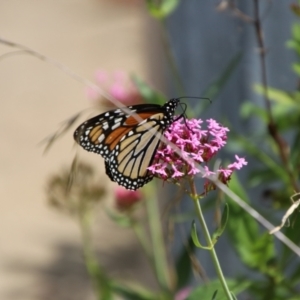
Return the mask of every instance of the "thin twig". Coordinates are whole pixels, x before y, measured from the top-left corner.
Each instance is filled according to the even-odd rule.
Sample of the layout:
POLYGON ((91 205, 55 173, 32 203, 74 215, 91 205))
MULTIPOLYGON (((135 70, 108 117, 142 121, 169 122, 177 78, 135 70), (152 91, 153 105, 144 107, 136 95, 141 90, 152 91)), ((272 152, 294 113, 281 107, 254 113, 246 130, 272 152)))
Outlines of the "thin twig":
POLYGON ((253 18, 248 15, 242 11, 237 7, 235 2, 231 0, 223 0, 218 4, 216 8, 217 10, 222 12, 223 11, 230 10, 232 11, 234 16, 238 18, 247 23, 251 23, 254 22, 253 18))
MULTIPOLYGON (((299 192, 299 189, 297 181, 289 164, 289 148, 283 137, 279 134, 278 130, 277 125, 274 120, 272 112, 271 102, 268 96, 268 84, 266 70, 266 61, 265 63, 266 49, 264 43, 263 33, 261 24, 261 20, 259 6, 259 0, 253 0, 254 4, 254 18, 252 18, 240 10, 236 5, 235 1, 228 1, 224 0, 216 7, 220 11, 224 11, 230 9, 236 17, 242 20, 247 23, 251 23, 254 24, 255 31, 258 45, 259 49, 261 70, 262 78, 262 84, 264 88, 264 101, 268 117, 268 130, 270 135, 274 141, 277 146, 280 158, 287 173, 291 184, 295 192, 299 192)), ((270 5, 267 11, 265 11, 265 15, 269 11, 270 5)))
POLYGON ((259 46, 260 61, 262 78, 262 83, 264 91, 263 95, 267 114, 268 116, 268 129, 271 136, 275 142, 277 146, 281 160, 285 168, 290 179, 291 184, 295 192, 299 192, 298 184, 295 178, 292 170, 289 164, 289 148, 287 144, 278 131, 277 125, 274 120, 272 112, 271 102, 268 96, 268 85, 266 69, 266 63, 265 59, 266 51, 264 43, 263 32, 261 24, 259 6, 259 0, 253 0, 254 4, 254 24, 258 46, 259 46))
POLYGON ((171 72, 174 78, 175 84, 176 82, 175 86, 179 95, 186 95, 184 85, 177 65, 176 62, 175 56, 172 50, 172 48, 170 44, 170 40, 166 30, 166 27, 165 20, 162 20, 161 25, 161 32, 160 30, 161 36, 161 40, 165 53, 167 59, 172 72, 171 72))

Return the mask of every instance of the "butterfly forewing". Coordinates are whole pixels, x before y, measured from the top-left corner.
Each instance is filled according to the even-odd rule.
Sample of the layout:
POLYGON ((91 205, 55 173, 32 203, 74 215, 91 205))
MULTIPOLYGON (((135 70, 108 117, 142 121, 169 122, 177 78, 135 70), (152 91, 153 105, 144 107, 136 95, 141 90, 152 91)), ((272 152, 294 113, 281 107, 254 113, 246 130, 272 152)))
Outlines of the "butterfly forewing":
POLYGON ((132 134, 130 133, 122 138, 119 145, 113 153, 111 158, 108 162, 109 169, 113 178, 113 181, 115 181, 129 189, 136 189, 142 186, 147 182, 151 180, 153 176, 147 169, 152 162, 157 148, 159 144, 160 140, 161 125, 156 121, 149 120, 141 125, 137 126, 132 134), (157 123, 154 127, 153 123, 157 123), (152 130, 148 130, 150 126, 152 130), (153 134, 153 129, 156 134, 153 134))
POLYGON ((164 131, 173 121, 173 116, 179 101, 178 99, 172 99, 162 106, 151 104, 145 104, 130 106, 125 108, 131 112, 130 114, 121 109, 118 109, 106 112, 88 120, 78 127, 74 134, 75 139, 84 149, 101 155, 105 160, 105 165, 106 173, 111 180, 116 182, 126 188, 135 190, 151 180, 153 176, 147 169, 151 164, 160 141, 159 137, 164 131))

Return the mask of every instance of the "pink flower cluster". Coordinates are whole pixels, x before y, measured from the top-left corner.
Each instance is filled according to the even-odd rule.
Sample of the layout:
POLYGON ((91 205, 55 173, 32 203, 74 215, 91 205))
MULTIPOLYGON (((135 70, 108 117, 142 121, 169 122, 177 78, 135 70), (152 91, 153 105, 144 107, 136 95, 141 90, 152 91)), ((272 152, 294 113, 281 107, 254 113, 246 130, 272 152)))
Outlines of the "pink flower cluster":
MULTIPOLYGON (((228 128, 222 126, 213 119, 206 120, 206 129, 202 129, 202 120, 193 119, 189 120, 183 118, 176 121, 165 131, 164 135, 166 139, 177 146, 180 150, 180 156, 174 151, 170 144, 166 144, 162 143, 155 154, 154 163, 148 168, 155 176, 164 180, 171 179, 177 182, 181 179, 188 176, 191 177, 201 172, 196 164, 201 164, 205 171, 202 177, 207 177, 211 175, 217 175, 220 180, 226 184, 230 179, 231 174, 234 170, 242 168, 242 166, 247 164, 244 158, 240 158, 236 155, 236 161, 224 168, 214 171, 209 170, 208 164, 211 160, 226 143, 228 128)), ((207 183, 205 186, 206 191, 213 189, 213 187, 207 183)))
MULTIPOLYGON (((103 70, 98 70, 95 75, 97 85, 114 98, 121 102, 125 105, 131 105, 143 102, 142 101, 141 96, 126 73, 122 71, 116 71, 112 73, 109 73, 103 70)), ((98 101, 101 96, 97 90, 90 87, 86 90, 87 97, 94 101, 98 101)))

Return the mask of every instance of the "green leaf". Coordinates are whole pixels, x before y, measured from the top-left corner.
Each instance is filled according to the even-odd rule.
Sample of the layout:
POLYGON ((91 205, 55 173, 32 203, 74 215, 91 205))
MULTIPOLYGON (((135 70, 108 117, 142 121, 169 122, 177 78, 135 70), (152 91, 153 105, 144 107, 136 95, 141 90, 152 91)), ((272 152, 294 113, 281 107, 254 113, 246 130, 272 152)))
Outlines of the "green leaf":
POLYGON ((188 284, 192 271, 191 254, 194 253, 195 248, 195 244, 193 242, 191 237, 190 237, 187 244, 182 247, 182 250, 176 262, 176 269, 177 279, 176 290, 179 290, 188 284))
POLYGON ((292 28, 292 31, 293 39, 299 42, 300 42, 300 24, 296 23, 295 23, 292 28))
POLYGON ((210 249, 214 246, 212 245, 211 247, 205 246, 202 245, 199 240, 198 237, 196 225, 196 223, 193 219, 191 229, 191 237, 196 247, 203 249, 209 250, 210 249))
POLYGON ((153 0, 147 0, 147 7, 149 12, 151 16, 158 19, 162 19, 165 18, 169 15, 175 10, 179 3, 179 0, 159 0, 161 1, 153 0))
POLYGON ((159 92, 155 90, 145 83, 142 79, 135 75, 132 75, 131 77, 140 94, 141 94, 146 103, 158 104, 161 105, 165 103, 167 99, 166 98, 164 95, 159 92))
POLYGON ((231 294, 231 295, 233 299, 234 300, 238 300, 236 296, 232 293, 231 294))
MULTIPOLYGON (((248 139, 241 136, 236 136, 235 141, 233 145, 237 145, 235 147, 239 146, 242 150, 244 153, 248 153, 255 157, 257 160, 261 162, 261 163, 278 177, 278 180, 281 180, 287 184, 289 184, 289 178, 283 167, 276 161, 273 158, 269 153, 265 153, 262 148, 263 147, 259 147, 256 145, 267 141, 267 140, 256 141, 256 144, 254 144, 253 140, 248 140, 248 139)), ((229 148, 233 147, 230 145, 228 145, 228 149, 229 148)))
MULTIPOLYGON (((300 270, 298 261, 296 265, 295 257, 295 253, 291 251, 288 247, 284 246, 284 249, 282 257, 282 261, 279 262, 281 266, 286 267, 288 261, 290 264, 289 269, 291 269, 292 270, 290 278, 292 284, 298 285, 300 281, 300 270)), ((296 243, 299 243, 299 235, 298 230, 295 230, 295 226, 299 226, 300 222, 300 220, 299 216, 298 216, 293 225, 289 227, 290 230, 283 232, 288 235, 286 236, 290 238, 291 238, 293 234, 298 240, 296 243)))
POLYGON ((212 241, 214 245, 222 234, 225 228, 228 221, 229 215, 229 208, 227 203, 226 203, 223 211, 220 225, 217 230, 213 233, 212 237, 212 241))
POLYGON ((298 42, 292 41, 288 41, 286 44, 288 48, 290 48, 296 51, 297 55, 300 56, 300 44, 298 42))
POLYGON ((287 108, 282 105, 277 105, 273 108, 273 112, 274 120, 275 118, 277 124, 278 130, 282 131, 293 130, 296 128, 298 128, 300 116, 300 110, 293 109, 287 108), (289 116, 288 118, 286 117, 289 116))
MULTIPOLYGON (((231 240, 242 261, 246 264, 251 263, 252 256, 251 249, 257 238, 259 233, 258 230, 258 225, 254 219, 243 209, 237 204, 231 200, 226 195, 226 199, 229 204, 230 212, 230 217, 227 224, 227 228, 226 233, 228 233, 231 240)), ((250 203, 243 188, 239 182, 234 172, 230 182, 230 189, 236 194, 242 198, 245 202, 250 203)))
MULTIPOLYGON (((286 107, 299 109, 299 104, 294 100, 294 96, 289 93, 282 90, 277 89, 269 87, 268 87, 266 91, 268 96, 270 99, 271 100, 279 104, 282 104, 286 107)), ((254 86, 254 90, 261 95, 264 95, 265 91, 264 87, 263 86, 259 84, 255 84, 254 86)))
MULTIPOLYGON (((275 258, 274 237, 266 233, 260 235, 258 225, 255 219, 237 204, 231 201, 230 206, 231 216, 228 222, 226 233, 227 231, 234 246, 242 261, 246 266, 260 270, 260 272, 274 275, 269 268, 269 261, 275 258)), ((230 183, 230 187, 232 191, 241 197, 244 201, 249 202, 241 185, 234 174, 230 183)))
MULTIPOLYGON (((292 215, 289 219, 289 225, 288 225, 283 229, 283 233, 292 241, 296 244, 298 245, 300 242, 299 227, 300 229, 300 217, 299 212, 297 209, 292 215)), ((282 266, 283 268, 286 267, 287 262, 290 262, 293 266, 294 262, 294 258, 295 254, 287 246, 283 245, 283 250, 281 258, 283 258, 279 262, 282 266), (291 262, 288 260, 292 258, 291 262)), ((297 272, 300 279, 300 269, 298 266, 298 272, 297 272)))
POLYGON ((296 75, 300 76, 300 64, 298 63, 294 63, 292 66, 293 70, 296 74, 296 75))
POLYGON ((191 237, 196 247, 201 248, 203 247, 200 242, 199 243, 198 236, 196 227, 196 223, 194 219, 192 222, 191 231, 191 237))
POLYGON ((219 290, 216 290, 213 295, 212 298, 212 300, 216 300, 217 295, 218 291, 219 290))
MULTIPOLYGON (((298 125, 300 116, 300 111, 298 103, 300 102, 300 91, 291 92, 287 92, 271 88, 267 88, 269 98, 277 105, 272 106, 272 111, 274 119, 276 120, 277 126, 280 131, 292 129, 298 125), (285 117, 289 114, 289 118, 285 117)), ((263 93, 264 89, 258 85, 256 90, 260 93, 263 93)), ((267 120, 264 121, 267 123, 267 120)))
POLYGON ((297 53, 299 56, 300 54, 300 27, 298 23, 297 23, 293 25, 292 32, 292 39, 287 42, 286 44, 288 48, 294 49, 297 53))
POLYGON ((132 220, 125 214, 117 214, 107 209, 106 208, 106 212, 109 217, 116 223, 120 226, 126 228, 131 227, 132 225, 132 220))
POLYGON ((266 124, 268 120, 268 116, 266 110, 263 108, 258 106, 251 102, 245 102, 244 104, 243 102, 240 112, 241 116, 245 118, 248 118, 252 116, 256 116, 258 117, 266 124))
MULTIPOLYGON (((115 281, 112 285, 113 289, 114 292, 119 295, 122 296, 122 299, 135 300, 147 300, 160 299, 159 296, 149 291, 149 289, 145 289, 145 288, 135 283, 130 283, 125 286, 115 281)), ((105 298, 102 299, 105 300, 105 298)))
MULTIPOLYGON (((220 300, 224 300, 228 299, 223 290, 221 284, 218 280, 214 280, 209 283, 210 284, 199 286, 190 293, 186 300, 201 300, 211 299, 213 298, 217 290, 217 297, 216 299, 220 300)), ((251 282, 246 280, 227 279, 226 281, 231 292, 235 294, 236 295, 242 292, 248 288, 250 286, 251 282)))
POLYGON ((300 156, 300 150, 299 152, 300 146, 300 132, 298 131, 297 131, 293 140, 293 143, 291 147, 291 165, 294 166, 299 170, 300 156))
POLYGON ((98 264, 97 261, 85 252, 85 261, 86 267, 91 278, 95 286, 99 299, 103 299, 112 300, 113 298, 113 294, 112 281, 108 277, 106 274, 98 264))
POLYGON ((265 233, 257 237, 254 243, 252 244, 251 249, 252 257, 251 261, 248 262, 248 266, 254 268, 261 270, 262 273, 268 274, 270 270, 268 266, 268 262, 275 257, 274 241, 274 237, 267 232, 265 232, 265 233))

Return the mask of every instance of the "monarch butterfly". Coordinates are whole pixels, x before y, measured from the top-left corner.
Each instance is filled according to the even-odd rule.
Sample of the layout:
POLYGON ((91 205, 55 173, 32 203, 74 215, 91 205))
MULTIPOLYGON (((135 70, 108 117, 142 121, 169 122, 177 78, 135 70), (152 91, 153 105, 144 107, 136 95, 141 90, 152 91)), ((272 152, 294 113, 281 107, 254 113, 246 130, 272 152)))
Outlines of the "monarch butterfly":
POLYGON ((160 143, 159 136, 153 134, 153 131, 161 134, 176 120, 182 117, 183 114, 174 119, 173 117, 176 109, 180 102, 179 98, 175 98, 170 100, 162 106, 155 104, 142 104, 125 107, 131 112, 129 114, 121 109, 110 110, 88 120, 79 126, 74 133, 74 140, 86 150, 99 154, 104 158, 106 173, 111 180, 128 189, 135 190, 141 187, 153 179, 153 175, 147 169, 152 163, 157 149, 160 143), (140 121, 132 114, 136 114, 143 121, 140 121))

